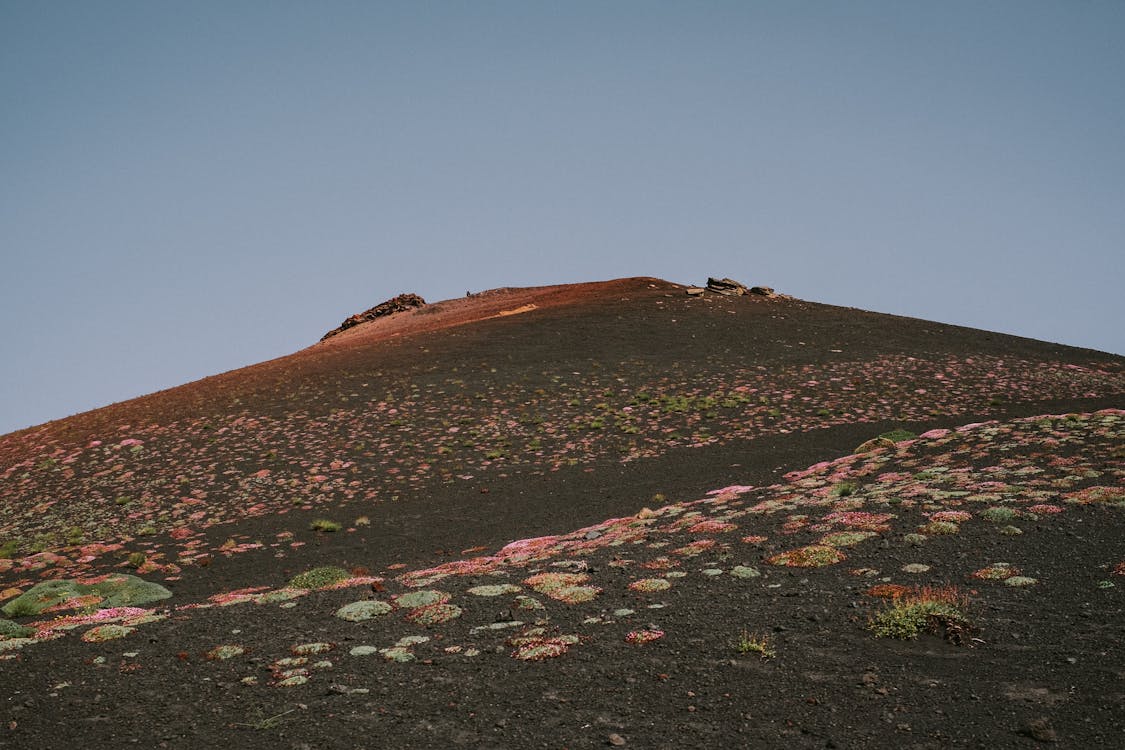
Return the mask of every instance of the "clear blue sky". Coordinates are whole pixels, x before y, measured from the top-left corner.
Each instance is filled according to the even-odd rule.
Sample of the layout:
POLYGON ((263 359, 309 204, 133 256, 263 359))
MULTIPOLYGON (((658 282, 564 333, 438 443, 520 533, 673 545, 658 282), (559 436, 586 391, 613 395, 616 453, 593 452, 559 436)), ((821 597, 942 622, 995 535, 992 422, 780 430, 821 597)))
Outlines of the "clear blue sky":
POLYGON ((933 319, 1125 354, 1125 3, 1093 0, 954 2, 622 2, 168 2, 0 1, 0 434, 295 351, 348 316, 405 290, 436 300, 488 288, 654 275, 685 283, 726 275, 809 299, 933 319))

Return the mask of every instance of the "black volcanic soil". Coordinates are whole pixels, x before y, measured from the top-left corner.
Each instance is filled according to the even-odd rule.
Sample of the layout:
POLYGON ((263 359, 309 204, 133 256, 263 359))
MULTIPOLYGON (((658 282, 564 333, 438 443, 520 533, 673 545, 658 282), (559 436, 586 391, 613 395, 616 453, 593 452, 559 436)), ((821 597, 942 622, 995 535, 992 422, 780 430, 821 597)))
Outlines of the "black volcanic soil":
MULTIPOLYGON (((861 442, 893 428, 923 431, 985 421, 1123 407, 1122 357, 968 329, 781 298, 687 298, 682 287, 650 278, 590 285, 502 291, 442 303, 361 325, 292 356, 0 438, 0 468, 134 435, 119 426, 145 427, 145 449, 162 462, 137 466, 137 483, 189 473, 197 456, 214 456, 213 486, 200 509, 234 502, 235 484, 222 484, 223 471, 241 477, 262 469, 261 455, 301 456, 303 447, 274 439, 239 451, 228 444, 250 433, 222 430, 242 415, 269 420, 357 464, 348 478, 376 500, 329 491, 279 512, 195 524, 202 548, 212 552, 168 581, 173 605, 248 586, 281 587, 293 574, 321 564, 363 569, 388 580, 397 573, 493 552, 513 540, 564 533, 661 505, 698 500, 717 487, 784 484, 786 473, 849 455, 861 442), (762 404, 782 416, 716 407, 715 416, 663 414, 634 434, 591 428, 604 403, 621 418, 643 389, 679 394, 691 383, 719 383, 735 371, 786 385, 793 399, 762 404), (362 454, 335 414, 364 414, 389 394, 416 405, 408 420, 435 426, 407 436, 380 422, 394 448, 362 454), (933 381, 915 382, 913 361, 978 365, 1006 372, 1004 388, 935 391, 933 381), (476 446, 437 452, 438 434, 511 407, 506 455, 481 459, 493 435, 486 430, 476 446), (855 378, 821 405, 797 406, 828 385, 804 385, 817 371, 855 378), (289 530, 302 545, 220 554, 224 539, 269 541, 289 530), (363 513, 372 523, 327 535, 308 530, 316 517, 348 521, 363 513), (524 447, 523 415, 547 421, 541 449, 524 447), (446 399, 452 381, 464 381, 465 401, 446 399), (1089 379, 1090 388, 1070 388, 1068 371, 1089 379), (405 482, 384 470, 399 457, 405 482), (186 434, 199 453, 179 451, 186 434)), ((86 644, 74 636, 26 647, 1 665, 0 748, 90 746, 298 748, 421 747, 886 747, 1118 747, 1125 730, 1125 578, 1108 588, 1106 564, 1125 560, 1121 507, 1092 505, 1021 525, 1023 534, 1005 537, 981 522, 913 548, 897 532, 848 550, 847 563, 811 570, 765 565, 784 518, 770 520, 768 545, 719 562, 754 564, 764 575, 752 590, 694 572, 653 601, 608 585, 587 614, 634 608, 632 628, 657 623, 666 637, 639 647, 615 637, 587 636, 580 614, 552 613, 548 632, 583 632, 582 643, 558 658, 523 663, 500 640, 477 658, 432 657, 405 664, 345 656, 355 644, 386 646, 411 629, 333 619, 337 606, 380 593, 368 587, 314 592, 287 611, 250 604, 175 613, 120 640, 86 644), (969 593, 975 640, 956 645, 934 634, 907 641, 873 638, 864 625, 878 603, 862 593, 872 582, 851 573, 866 568, 890 575, 911 561, 933 566, 918 583, 956 584, 969 593), (334 643, 331 664, 297 687, 275 687, 267 668, 294 643, 334 643), (983 585, 947 574, 1013 559, 1044 583, 1031 589, 983 585), (741 632, 768 635, 778 655, 770 660, 737 653, 741 632), (223 642, 243 644, 247 656, 210 663, 203 652, 223 642)), ((103 479, 80 459, 72 475, 32 473, 35 485, 0 484, 8 515, 51 491, 81 507, 103 479)), ((473 616, 424 630, 450 644, 473 643, 470 625, 512 617, 504 602, 484 600, 473 616)), ((622 550, 606 547, 586 561, 601 576, 625 575, 622 550)), ((164 518, 150 549, 172 550, 174 521, 164 518)), ((1091 459, 1107 477, 1121 470, 1120 449, 1091 459)), ((89 564, 87 575, 120 569, 120 557, 105 555, 89 564)), ((0 572, 0 586, 27 585, 30 573, 0 572)))

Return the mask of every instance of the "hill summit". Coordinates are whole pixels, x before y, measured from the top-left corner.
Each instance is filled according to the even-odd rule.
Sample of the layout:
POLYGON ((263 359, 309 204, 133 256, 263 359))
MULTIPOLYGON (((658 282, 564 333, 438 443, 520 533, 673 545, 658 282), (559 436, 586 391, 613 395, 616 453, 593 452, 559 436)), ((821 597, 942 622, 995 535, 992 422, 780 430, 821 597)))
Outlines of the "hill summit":
POLYGON ((281 358, 0 437, 0 671, 10 694, 0 722, 0 745, 43 748, 131 741, 146 746, 342 747, 563 746, 945 747, 1053 742, 1107 748, 1124 731, 1119 690, 1125 560, 1122 550, 1125 360, 1113 355, 948 325, 813 303, 721 278, 701 288, 642 277, 584 284, 493 290, 433 303, 405 294, 356 315, 312 346, 281 358))

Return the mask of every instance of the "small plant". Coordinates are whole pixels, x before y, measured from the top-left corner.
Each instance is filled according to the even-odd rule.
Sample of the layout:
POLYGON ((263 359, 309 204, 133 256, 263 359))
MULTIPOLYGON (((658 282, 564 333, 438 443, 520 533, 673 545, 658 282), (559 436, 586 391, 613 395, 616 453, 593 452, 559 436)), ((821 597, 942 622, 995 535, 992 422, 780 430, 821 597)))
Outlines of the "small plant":
POLYGON ((743 629, 735 644, 735 650, 740 654, 744 655, 754 653, 758 654, 763 659, 768 659, 776 657, 776 651, 769 635, 765 635, 751 634, 748 630, 743 629))
POLYGON ((913 588, 897 596, 892 597, 890 606, 872 617, 867 627, 879 638, 914 639, 921 633, 944 633, 946 637, 958 643, 960 634, 968 628, 968 620, 963 611, 967 605, 967 598, 955 587, 935 587, 926 586, 913 588))
POLYGON ((323 533, 330 533, 339 531, 342 527, 340 523, 327 519, 316 519, 309 524, 311 530, 323 533))
POLYGON ((18 553, 21 546, 19 540, 8 540, 1 544, 0 545, 0 559, 9 559, 15 557, 18 553))
POLYGON ((140 568, 147 561, 147 556, 142 552, 138 551, 129 554, 126 560, 128 566, 135 569, 140 568))
POLYGON ((258 710, 255 717, 246 722, 235 722, 232 726, 238 726, 257 731, 262 731, 277 728, 282 722, 282 718, 298 709, 294 708, 272 716, 266 717, 261 710, 258 710))

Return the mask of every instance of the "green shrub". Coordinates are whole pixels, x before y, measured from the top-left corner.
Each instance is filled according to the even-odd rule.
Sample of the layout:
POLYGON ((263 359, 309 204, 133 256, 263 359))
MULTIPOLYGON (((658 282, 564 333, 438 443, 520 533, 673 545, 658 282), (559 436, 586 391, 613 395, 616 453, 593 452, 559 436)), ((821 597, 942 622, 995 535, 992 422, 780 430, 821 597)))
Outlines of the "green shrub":
POLYGON ((315 519, 310 525, 310 529, 318 532, 329 533, 341 530, 342 526, 337 522, 327 519, 315 519))

